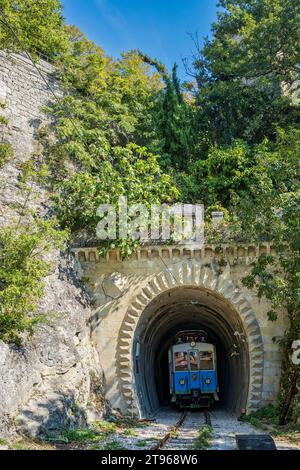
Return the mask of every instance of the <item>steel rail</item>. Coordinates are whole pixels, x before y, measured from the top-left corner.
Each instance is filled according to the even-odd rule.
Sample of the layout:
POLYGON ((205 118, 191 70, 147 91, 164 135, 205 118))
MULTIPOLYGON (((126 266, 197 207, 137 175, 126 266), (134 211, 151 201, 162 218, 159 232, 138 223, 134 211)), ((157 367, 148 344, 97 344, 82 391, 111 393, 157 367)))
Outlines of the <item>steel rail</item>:
POLYGON ((184 411, 181 416, 180 418, 174 426, 172 426, 164 436, 164 437, 160 439, 158 443, 153 446, 150 450, 160 450, 172 436, 172 434, 178 430, 182 425, 185 420, 187 415, 187 411, 184 411))

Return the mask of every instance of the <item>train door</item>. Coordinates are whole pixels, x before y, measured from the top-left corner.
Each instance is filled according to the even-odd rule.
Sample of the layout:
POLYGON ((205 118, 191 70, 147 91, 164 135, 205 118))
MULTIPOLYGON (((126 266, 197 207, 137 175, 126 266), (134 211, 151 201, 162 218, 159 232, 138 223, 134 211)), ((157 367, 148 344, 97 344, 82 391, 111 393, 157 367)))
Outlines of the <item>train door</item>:
POLYGON ((216 372, 214 366, 213 351, 199 351, 200 365, 201 387, 203 393, 215 392, 217 387, 216 378, 216 372))
POLYGON ((174 385, 175 393, 179 394, 183 394, 188 393, 189 389, 188 370, 188 353, 184 351, 179 351, 174 353, 174 385))
POLYGON ((199 361, 198 352, 197 350, 190 350, 189 353, 189 385, 191 390, 196 389, 200 389, 201 382, 200 381, 199 361))

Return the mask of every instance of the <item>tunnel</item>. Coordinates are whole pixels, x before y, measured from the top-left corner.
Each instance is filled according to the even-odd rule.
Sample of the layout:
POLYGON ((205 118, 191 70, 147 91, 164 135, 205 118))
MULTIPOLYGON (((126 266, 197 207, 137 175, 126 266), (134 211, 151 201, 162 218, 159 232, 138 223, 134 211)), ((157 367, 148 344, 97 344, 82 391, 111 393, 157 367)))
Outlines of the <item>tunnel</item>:
POLYGON ((219 400, 216 405, 237 414, 246 407, 249 384, 249 354, 246 334, 241 320, 237 311, 227 300, 217 293, 204 288, 192 287, 176 287, 160 294, 151 301, 145 308, 137 324, 134 337, 132 353, 133 357, 135 389, 141 416, 152 416, 163 406, 170 406, 168 362, 168 348, 175 343, 175 337, 178 332, 183 330, 198 329, 205 330, 208 335, 207 342, 213 343, 216 347, 217 357, 217 368, 219 388, 219 400))

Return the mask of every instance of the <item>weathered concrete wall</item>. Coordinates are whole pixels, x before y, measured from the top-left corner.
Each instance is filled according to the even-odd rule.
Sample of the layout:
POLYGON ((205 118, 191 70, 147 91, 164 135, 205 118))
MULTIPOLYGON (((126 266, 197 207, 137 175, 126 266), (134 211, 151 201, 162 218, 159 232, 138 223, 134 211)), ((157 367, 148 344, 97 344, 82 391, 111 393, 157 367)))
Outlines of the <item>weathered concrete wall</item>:
POLYGON ((214 252, 214 247, 206 247, 201 250, 169 247, 152 247, 139 250, 131 259, 122 262, 117 251, 111 251, 106 258, 99 257, 95 248, 79 248, 74 250, 78 261, 79 275, 83 276, 89 287, 96 308, 92 323, 94 340, 99 353, 104 371, 107 397, 114 407, 119 407, 124 411, 129 409, 135 394, 134 378, 132 374, 132 344, 137 323, 149 301, 168 289, 174 288, 174 281, 170 275, 170 269, 178 280, 177 286, 194 286, 219 295, 238 312, 247 332, 250 355, 250 386, 247 407, 253 409, 276 400, 279 385, 281 358, 278 344, 272 338, 282 336, 287 326, 284 315, 280 314, 276 322, 269 321, 266 314, 269 309, 267 302, 259 298, 241 285, 241 280, 249 270, 249 264, 259 252, 270 252, 270 247, 266 244, 259 247, 252 246, 228 247, 224 246, 223 259, 220 264, 220 255, 214 252), (195 270, 201 272, 196 279, 191 273, 195 270))
MULTIPOLYGON (((102 374, 97 353, 91 344, 89 322, 91 313, 87 297, 74 276, 72 257, 53 252, 50 257, 52 264, 52 274, 45 279, 45 295, 38 312, 49 314, 49 323, 39 326, 33 338, 26 339, 22 348, 0 343, 0 434, 8 434, 20 427, 25 431, 35 434, 42 429, 53 429, 83 422, 95 413, 101 415, 104 405, 102 398, 102 374)), ((48 82, 58 95, 59 87, 55 79, 53 66, 44 61, 37 65, 45 78, 45 82, 27 58, 19 55, 8 55, 0 50, 0 102, 7 106, 0 113, 8 118, 8 126, 0 126, 0 141, 11 143, 15 155, 0 170, 0 224, 7 223, 16 213, 16 203, 24 204, 24 194, 21 189, 19 180, 23 163, 36 154, 43 160, 43 150, 37 138, 38 128, 47 121, 42 109, 54 98, 46 83, 48 82)), ((36 186, 33 191, 37 194, 30 199, 28 205, 43 214, 48 208, 48 195, 46 189, 36 186)))

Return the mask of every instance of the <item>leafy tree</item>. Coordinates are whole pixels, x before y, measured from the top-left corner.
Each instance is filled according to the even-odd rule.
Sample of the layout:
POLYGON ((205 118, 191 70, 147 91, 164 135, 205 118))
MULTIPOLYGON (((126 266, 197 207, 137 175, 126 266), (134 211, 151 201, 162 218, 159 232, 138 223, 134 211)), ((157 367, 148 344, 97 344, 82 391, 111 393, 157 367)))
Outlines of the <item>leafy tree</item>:
POLYGON ((63 169, 67 161, 75 162, 80 168, 90 171, 96 171, 99 165, 111 147, 135 142, 143 146, 151 141, 155 136, 149 122, 149 116, 154 105, 156 95, 162 87, 160 78, 157 73, 152 73, 150 69, 134 51, 122 55, 120 59, 116 61, 106 55, 101 48, 90 41, 76 27, 70 27, 68 32, 72 46, 72 53, 61 68, 61 78, 66 90, 66 95, 59 104, 55 102, 48 111, 55 119, 54 131, 57 138, 56 144, 51 145, 52 168, 63 169))
POLYGON ((186 200, 194 202, 201 200, 207 207, 213 204, 220 203, 226 207, 230 206, 231 197, 233 192, 242 190, 246 186, 251 175, 251 168, 255 166, 256 162, 256 158, 257 148, 252 148, 243 141, 236 140, 231 146, 211 146, 207 154, 207 158, 198 160, 190 164, 186 173, 176 175, 176 181, 186 200))
POLYGON ((161 164, 166 168, 171 167, 176 170, 183 170, 194 158, 196 141, 195 137, 193 108, 190 102, 186 99, 177 74, 177 65, 175 64, 172 70, 172 74, 169 75, 164 65, 159 62, 140 52, 140 57, 148 64, 154 67, 160 74, 165 85, 164 89, 158 97, 157 103, 154 109, 153 120, 153 125, 156 130, 158 139, 155 151, 161 155, 161 164))
POLYGON ((293 341, 300 339, 300 273, 299 269, 300 263, 300 227, 299 223, 300 201, 300 191, 281 197, 281 207, 283 219, 281 230, 277 230, 272 243, 277 255, 260 255, 257 261, 253 264, 251 274, 244 279, 244 283, 247 287, 257 289, 258 296, 267 298, 271 304, 271 308, 268 314, 270 320, 277 320, 278 311, 285 309, 289 320, 290 326, 281 343, 284 355, 283 359, 280 400, 280 424, 284 424, 290 416, 292 407, 296 403, 300 381, 300 367, 291 363, 292 345, 293 341))
MULTIPOLYGON (((69 228, 74 235, 79 232, 84 231, 94 238, 96 226, 100 219, 97 213, 97 209, 100 204, 110 203, 118 210, 117 204, 120 196, 127 196, 129 204, 136 203, 144 203, 149 209, 152 204, 160 204, 175 201, 178 197, 178 192, 172 183, 170 176, 163 173, 155 156, 148 152, 146 148, 142 148, 134 144, 129 144, 125 147, 114 147, 111 152, 99 167, 97 173, 93 174, 87 171, 76 173, 72 178, 63 180, 59 194, 55 197, 56 205, 56 213, 63 226, 69 228)), ((114 247, 119 247, 124 256, 130 254, 134 246, 133 239, 122 240, 119 236, 115 241, 102 244, 103 248, 114 247)))
POLYGON ((215 144, 231 144, 236 137, 251 143, 258 143, 265 137, 274 138, 278 127, 286 128, 293 123, 299 122, 299 108, 291 96, 297 92, 299 67, 299 53, 300 9, 298 0, 222 0, 220 3, 223 8, 219 14, 218 21, 213 24, 213 36, 211 40, 207 39, 203 49, 198 48, 194 62, 195 74, 198 85, 197 99, 199 130, 202 136, 208 136, 210 141, 215 144))
POLYGON ((32 332, 34 325, 42 320, 42 316, 35 313, 38 307, 38 303, 44 294, 44 285, 43 278, 48 275, 51 265, 44 257, 56 246, 61 247, 65 236, 63 232, 56 229, 55 220, 45 221, 35 216, 27 221, 22 219, 0 229, 0 339, 7 342, 14 342, 20 345, 20 334, 26 331, 32 332))
POLYGON ((286 310, 290 326, 281 342, 283 350, 283 362, 281 382, 280 405, 280 424, 284 424, 291 414, 293 405, 298 404, 297 397, 300 378, 300 367, 291 362, 291 348, 293 341, 300 338, 300 223, 299 219, 300 207, 299 165, 300 159, 300 132, 293 129, 286 133, 280 131, 276 147, 273 152, 269 150, 261 151, 255 177, 251 179, 247 192, 243 191, 236 197, 234 210, 241 220, 241 228, 243 235, 252 241, 271 240, 274 254, 262 254, 252 265, 252 271, 243 281, 244 285, 257 291, 259 297, 264 297, 269 300, 271 307, 267 315, 271 321, 276 321, 279 311, 286 310))
POLYGON ((151 147, 153 141, 159 138, 151 120, 156 103, 163 87, 163 83, 161 77, 158 73, 152 71, 150 66, 144 62, 137 51, 134 50, 127 53, 121 53, 121 59, 116 62, 117 73, 110 77, 109 86, 112 90, 118 89, 119 98, 119 105, 122 110, 126 112, 131 121, 132 130, 127 138, 126 144, 130 139, 142 146, 151 147))
POLYGON ((221 0, 220 5, 225 9, 219 13, 218 22, 213 24, 213 30, 214 36, 212 41, 207 41, 205 48, 205 56, 214 75, 224 79, 235 79, 252 80, 263 76, 271 79, 275 77, 281 82, 292 84, 296 78, 299 65, 299 32, 300 8, 298 0, 221 0))
MULTIPOLYGON (((60 0, 13 0, 0 0, 0 8, 3 12, 11 26, 27 50, 34 55, 41 53, 53 60, 62 59, 63 55, 67 53, 69 49, 69 44, 68 37, 64 29, 64 21, 62 15, 62 6, 60 0)), ((4 22, 2 17, 0 17, 0 47, 9 51, 22 52, 22 48, 12 33, 4 22)))
POLYGON ((282 95, 282 91, 278 83, 264 85, 257 83, 248 84, 238 80, 228 81, 218 80, 214 83, 209 84, 199 89, 199 93, 197 97, 199 138, 210 142, 214 145, 231 145, 235 139, 241 139, 251 144, 261 142, 265 136, 274 140, 276 133, 276 127, 287 128, 290 124, 299 122, 299 108, 291 102, 290 98, 282 95))
MULTIPOLYGON (((54 142, 45 131, 42 139, 48 151, 48 162, 53 185, 60 195, 56 199, 56 212, 62 224, 70 229, 74 234, 84 230, 93 235, 99 218, 96 214, 98 205, 104 203, 117 204, 119 195, 127 196, 129 203, 143 202, 147 204, 171 201, 177 197, 177 191, 170 178, 161 171, 156 157, 144 147, 136 144, 145 142, 150 144, 156 137, 148 117, 152 112, 157 96, 162 88, 161 77, 149 67, 135 51, 124 54, 116 61, 105 55, 102 49, 90 41, 76 27, 70 27, 68 32, 72 46, 71 53, 61 69, 61 77, 67 92, 61 103, 55 103, 47 110, 54 118, 54 142)), ((128 240, 118 240, 117 244, 125 255, 132 248, 133 242, 129 236, 128 240)))
POLYGON ((292 417, 296 419, 299 414, 299 402, 300 368, 291 362, 291 346, 294 340, 300 339, 300 271, 300 225, 299 221, 300 205, 300 188, 299 183, 300 161, 300 130, 293 128, 286 130, 278 129, 275 143, 266 139, 261 143, 253 146, 237 140, 232 146, 212 147, 206 160, 200 160, 189 167, 190 174, 185 176, 179 188, 186 188, 186 195, 195 199, 199 196, 205 201, 208 215, 212 209, 224 211, 224 221, 215 227, 207 217, 206 228, 206 239, 215 244, 230 242, 250 242, 259 244, 266 239, 272 243, 272 255, 261 254, 252 265, 250 274, 243 280, 244 285, 257 291, 258 297, 265 297, 270 303, 270 309, 267 313, 270 321, 276 321, 279 311, 285 311, 290 325, 281 342, 283 353, 283 360, 279 406, 281 423, 292 417))

